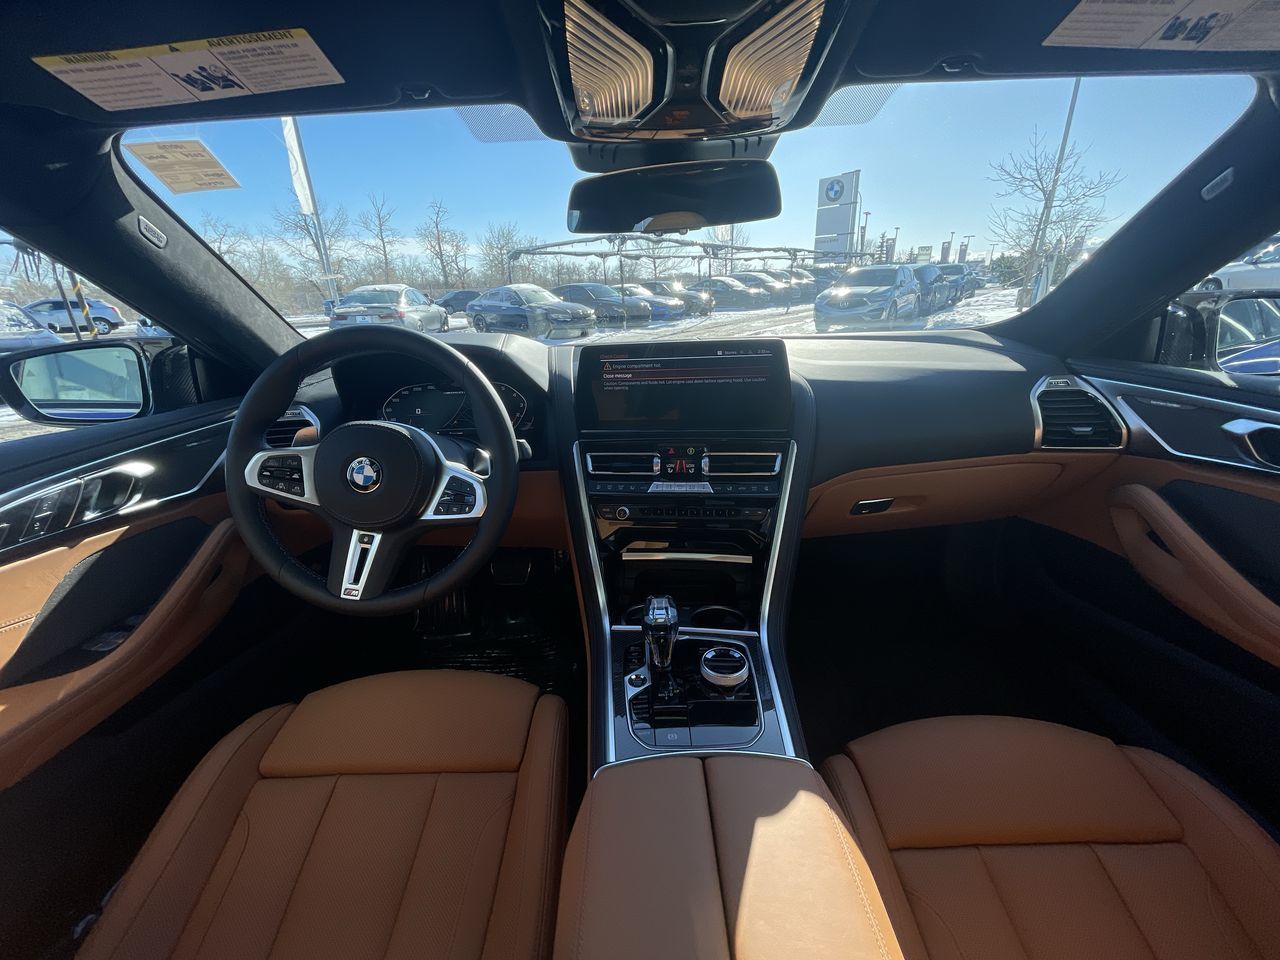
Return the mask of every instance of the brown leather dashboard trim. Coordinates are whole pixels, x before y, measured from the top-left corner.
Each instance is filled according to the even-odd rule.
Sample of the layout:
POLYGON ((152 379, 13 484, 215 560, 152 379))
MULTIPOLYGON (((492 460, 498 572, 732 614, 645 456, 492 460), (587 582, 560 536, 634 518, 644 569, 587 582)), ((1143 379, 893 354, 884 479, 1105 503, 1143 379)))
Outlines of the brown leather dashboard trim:
POLYGON ((1119 456, 1111 452, 1037 451, 1023 454, 872 468, 844 474, 810 489, 803 534, 807 538, 971 522, 1010 516, 1068 492, 1108 469, 1119 456), (849 511, 858 501, 893 498, 893 505, 882 513, 854 516, 849 511))

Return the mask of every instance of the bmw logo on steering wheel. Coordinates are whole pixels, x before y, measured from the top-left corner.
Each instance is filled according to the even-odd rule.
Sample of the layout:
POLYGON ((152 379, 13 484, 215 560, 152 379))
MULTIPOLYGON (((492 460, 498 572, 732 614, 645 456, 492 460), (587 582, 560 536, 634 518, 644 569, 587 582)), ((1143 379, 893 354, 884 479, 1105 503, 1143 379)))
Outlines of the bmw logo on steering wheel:
POLYGON ((353 461, 347 468, 347 479, 351 487, 358 493, 369 493, 376 489, 381 480, 382 472, 380 465, 369 457, 362 457, 353 461))

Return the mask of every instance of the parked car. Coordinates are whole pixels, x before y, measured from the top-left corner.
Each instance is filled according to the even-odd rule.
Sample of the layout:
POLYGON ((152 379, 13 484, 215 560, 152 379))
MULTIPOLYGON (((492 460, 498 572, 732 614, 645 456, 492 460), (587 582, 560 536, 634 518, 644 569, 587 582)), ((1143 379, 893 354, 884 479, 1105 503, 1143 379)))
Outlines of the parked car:
POLYGON ((448 312, 416 289, 405 284, 374 284, 357 287, 342 297, 335 306, 329 325, 330 330, 358 324, 378 323, 393 324, 420 332, 447 330, 448 312))
POLYGON ((788 268, 785 273, 790 277, 793 287, 799 291, 798 299, 804 302, 810 302, 817 294, 817 281, 813 273, 801 268, 788 268))
POLYGON ((631 296, 625 298, 614 288, 602 283, 587 282, 566 284, 553 288, 551 292, 562 300, 588 307, 594 311, 596 324, 626 324, 648 323, 652 314, 650 305, 639 298, 631 296))
POLYGON ((1272 375, 1280 373, 1280 304, 1274 290, 1230 300, 1221 306, 1218 312, 1217 362, 1221 369, 1232 374, 1246 373, 1272 375))
POLYGON ((622 287, 616 287, 612 288, 626 294, 630 298, 635 298, 646 304, 650 308, 652 319, 658 321, 666 321, 682 319, 685 313, 685 304, 682 298, 657 293, 645 285, 637 284, 627 284, 622 287))
POLYGON ((980 286, 975 271, 969 264, 954 264, 945 264, 938 267, 939 271, 948 278, 952 286, 952 303, 958 302, 973 295, 980 286))
POLYGON ((141 338, 172 338, 173 334, 147 317, 139 317, 135 325, 135 336, 141 338))
POLYGON ((911 267, 919 287, 919 305, 918 316, 924 317, 948 305, 952 299, 952 283, 934 264, 917 264, 911 267))
POLYGON ((767 296, 767 304, 778 305, 784 305, 790 302, 792 295, 789 283, 783 283, 763 272, 757 271, 741 271, 728 275, 750 288, 762 290, 767 296))
POLYGON ((1269 289, 1280 288, 1280 243, 1274 243, 1259 252, 1221 267, 1199 284, 1197 289, 1206 290, 1243 289, 1269 289))
POLYGON ((61 339, 31 313, 15 303, 0 300, 0 354, 61 344, 61 339))
POLYGON ((682 280, 653 280, 646 283, 647 288, 656 294, 671 297, 677 297, 684 302, 686 315, 698 314, 703 316, 710 314, 715 306, 715 299, 709 291, 703 290, 695 290, 688 288, 682 280))
MULTIPOLYGON (((48 329, 56 333, 73 333, 72 320, 68 317, 66 302, 59 298, 46 298, 27 304, 25 309, 32 314, 48 329)), ((90 312, 90 318, 99 335, 108 334, 122 326, 125 322, 118 308, 108 302, 94 298, 85 298, 90 312)), ((78 322, 81 314, 78 302, 74 299, 70 299, 71 311, 83 331, 85 327, 78 322)))
POLYGON ((854 268, 844 275, 836 284, 819 294, 815 302, 815 324, 818 331, 824 332, 836 325, 861 329, 883 328, 892 329, 900 319, 918 316, 919 286, 912 269, 907 266, 886 265, 854 268))
POLYGON ((435 300, 435 302, 450 314, 465 313, 467 305, 481 294, 476 290, 463 289, 450 291, 435 300))
POLYGON ((702 279, 690 285, 689 289, 699 292, 707 292, 713 296, 718 307, 735 307, 749 309, 760 308, 768 305, 769 293, 762 288, 749 287, 733 277, 725 276, 716 276, 702 279))
POLYGON ((815 281, 815 295, 836 284, 843 278, 850 268, 845 266, 837 265, 816 265, 807 269, 815 281))
POLYGON ((509 331, 541 338, 562 338, 570 336, 586 336, 595 329, 596 315, 592 308, 562 300, 549 291, 537 285, 522 283, 497 287, 486 291, 468 305, 467 312, 473 327, 479 332, 496 331, 509 331))

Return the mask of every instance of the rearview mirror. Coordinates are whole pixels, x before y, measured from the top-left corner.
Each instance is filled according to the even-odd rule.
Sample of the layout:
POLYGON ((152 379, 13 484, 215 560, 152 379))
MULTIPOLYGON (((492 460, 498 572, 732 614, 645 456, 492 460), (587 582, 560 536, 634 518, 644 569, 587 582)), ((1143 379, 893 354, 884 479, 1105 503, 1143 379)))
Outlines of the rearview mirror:
POLYGON ((575 184, 570 194, 567 218, 568 229, 574 233, 673 232, 777 217, 781 210, 781 193, 776 173, 770 162, 759 159, 737 159, 733 160, 685 162, 630 169, 584 179, 575 184))
POLYGON ((128 419, 147 411, 150 401, 145 356, 137 346, 125 344, 76 343, 12 354, 0 359, 0 398, 26 419, 38 422, 65 425, 128 419))

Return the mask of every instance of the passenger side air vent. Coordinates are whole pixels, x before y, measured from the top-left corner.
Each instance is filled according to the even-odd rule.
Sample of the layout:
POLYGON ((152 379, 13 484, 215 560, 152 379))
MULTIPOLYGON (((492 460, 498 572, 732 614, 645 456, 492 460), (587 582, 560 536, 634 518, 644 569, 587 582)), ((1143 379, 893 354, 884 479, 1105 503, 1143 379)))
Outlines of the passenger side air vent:
POLYGON ((775 476, 780 472, 781 455, 773 452, 709 452, 703 457, 707 476, 720 477, 751 476, 775 476))
POLYGON ((264 432, 264 441, 267 446, 274 448, 286 448, 292 446, 295 436, 299 430, 316 426, 316 422, 312 416, 308 416, 309 411, 305 411, 299 408, 290 408, 286 413, 264 432))
POLYGON ((1074 385, 1075 381, 1064 378, 1055 378, 1048 381, 1035 398, 1041 427, 1039 446, 1045 448, 1110 449, 1123 448, 1125 437, 1124 426, 1106 403, 1093 393, 1074 385))
POLYGON ((595 452, 586 455, 588 473, 595 475, 638 475, 649 476, 658 475, 660 468, 660 458, 652 452, 595 452))

